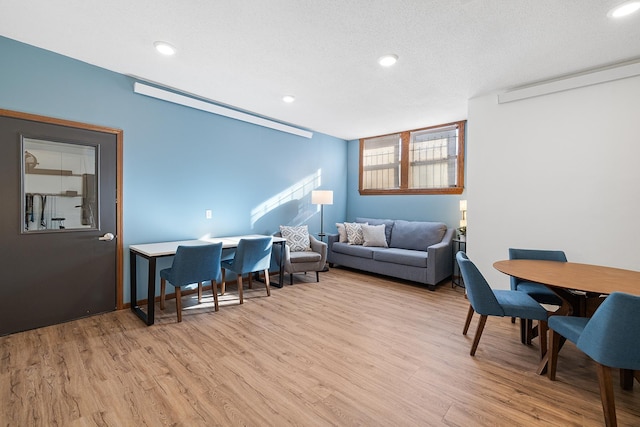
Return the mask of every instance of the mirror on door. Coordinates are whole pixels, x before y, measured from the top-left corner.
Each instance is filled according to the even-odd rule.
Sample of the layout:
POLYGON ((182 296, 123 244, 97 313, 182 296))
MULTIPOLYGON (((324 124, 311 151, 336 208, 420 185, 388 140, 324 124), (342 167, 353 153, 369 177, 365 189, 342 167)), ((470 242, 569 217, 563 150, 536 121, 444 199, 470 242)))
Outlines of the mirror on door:
POLYGON ((23 161, 22 166, 22 203, 23 233, 92 229, 96 229, 98 224, 97 189, 97 150, 95 146, 30 138, 22 136, 23 161))

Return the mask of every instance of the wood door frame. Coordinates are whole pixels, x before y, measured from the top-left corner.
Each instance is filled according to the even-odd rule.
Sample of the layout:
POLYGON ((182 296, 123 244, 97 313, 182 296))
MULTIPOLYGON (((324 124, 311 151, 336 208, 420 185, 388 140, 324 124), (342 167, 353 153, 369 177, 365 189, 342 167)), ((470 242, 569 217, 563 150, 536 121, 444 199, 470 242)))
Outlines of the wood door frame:
POLYGON ((116 136, 116 310, 124 309, 123 296, 123 222, 123 190, 122 186, 123 178, 123 130, 119 129, 101 126, 44 116, 14 111, 10 110, 0 109, 0 116, 63 126, 110 134, 116 136))

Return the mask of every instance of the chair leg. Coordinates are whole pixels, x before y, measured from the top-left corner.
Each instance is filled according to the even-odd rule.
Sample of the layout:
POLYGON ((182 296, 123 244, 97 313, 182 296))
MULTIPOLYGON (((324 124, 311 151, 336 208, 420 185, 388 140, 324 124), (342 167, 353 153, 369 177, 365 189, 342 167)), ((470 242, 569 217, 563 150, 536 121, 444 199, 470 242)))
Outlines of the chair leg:
POLYGON ((516 318, 515 317, 511 317, 511 323, 515 323, 516 318))
POLYGON ((211 284, 213 295, 215 311, 219 311, 219 304, 217 292, 217 284, 216 280, 211 280, 211 284))
POLYGON ((264 279, 266 291, 267 291, 267 296, 270 296, 270 281, 268 268, 264 270, 264 275, 265 279, 264 279))
POLYGON ((532 340, 536 335, 534 332, 533 323, 532 319, 521 319, 521 341, 523 344, 530 345, 532 344, 532 340))
POLYGON ((487 320, 488 315, 481 315, 481 317, 479 321, 474 339, 470 353, 471 356, 474 356, 476 352, 483 330, 487 320))
POLYGON ((248 287, 249 289, 253 289, 252 284, 253 273, 249 273, 248 278, 248 287))
POLYGON ((551 381, 555 381, 556 377, 557 362, 560 343, 561 335, 556 332, 552 329, 549 329, 550 334, 549 341, 549 350, 548 364, 547 371, 548 377, 551 381))
POLYGON ((540 344, 541 360, 547 352, 548 343, 547 340, 548 330, 548 326, 547 321, 540 320, 538 323, 538 332, 540 344))
POLYGON ((161 278, 161 291, 160 306, 161 310, 164 310, 165 306, 165 298, 166 284, 166 280, 163 278, 161 278))
POLYGON ((198 304, 201 304, 202 300, 202 291, 203 293, 202 286, 202 282, 198 282, 198 304))
POLYGON ((226 274, 226 270, 223 268, 221 272, 222 278, 222 280, 220 288, 221 292, 221 295, 224 295, 226 291, 226 279, 225 281, 226 274))
POLYGON ((290 273, 290 285, 293 285, 293 273, 290 273))
POLYGON ((624 390, 633 390, 634 372, 633 370, 625 369, 619 369, 620 373, 620 387, 624 390))
POLYGON ((605 421, 605 425, 608 427, 617 425, 615 406, 615 401, 610 368, 599 363, 596 363, 602 404, 605 421))
POLYGON ((474 310, 472 306, 470 304, 463 331, 463 335, 466 335, 468 331, 474 312, 474 310))
POLYGON ((179 287, 175 287, 176 300, 176 304, 177 316, 178 322, 182 322, 182 315, 181 294, 181 288, 179 287))
POLYGON ((316 279, 318 283, 319 281, 319 271, 316 271, 316 279))
POLYGON ((237 277, 237 284, 240 303, 241 304, 243 304, 243 287, 242 274, 238 274, 237 277))

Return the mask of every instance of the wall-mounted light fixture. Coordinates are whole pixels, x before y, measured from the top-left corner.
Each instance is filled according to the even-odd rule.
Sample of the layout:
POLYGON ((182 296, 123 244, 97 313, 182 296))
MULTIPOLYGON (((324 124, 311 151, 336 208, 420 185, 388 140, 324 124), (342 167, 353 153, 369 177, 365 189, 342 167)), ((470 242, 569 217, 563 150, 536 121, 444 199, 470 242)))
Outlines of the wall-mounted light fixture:
POLYGON ((140 94, 169 102, 234 119, 288 133, 308 138, 312 138, 313 132, 301 129, 232 109, 199 99, 177 93, 137 82, 134 82, 134 92, 140 94))

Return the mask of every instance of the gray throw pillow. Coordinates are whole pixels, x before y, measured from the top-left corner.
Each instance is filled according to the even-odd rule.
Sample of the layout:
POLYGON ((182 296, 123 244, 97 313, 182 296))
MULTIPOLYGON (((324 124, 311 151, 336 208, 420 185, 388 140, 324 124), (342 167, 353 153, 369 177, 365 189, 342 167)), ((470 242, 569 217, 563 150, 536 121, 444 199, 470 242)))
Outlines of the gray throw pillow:
POLYGON ((364 240, 363 246, 367 247, 388 247, 385 234, 385 224, 375 225, 362 225, 362 229, 364 240))

